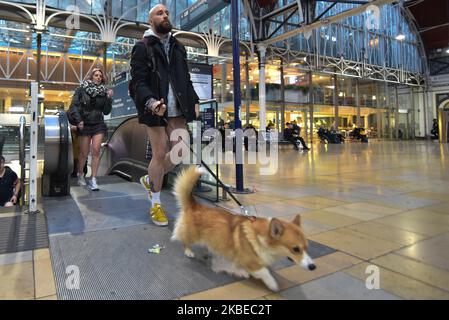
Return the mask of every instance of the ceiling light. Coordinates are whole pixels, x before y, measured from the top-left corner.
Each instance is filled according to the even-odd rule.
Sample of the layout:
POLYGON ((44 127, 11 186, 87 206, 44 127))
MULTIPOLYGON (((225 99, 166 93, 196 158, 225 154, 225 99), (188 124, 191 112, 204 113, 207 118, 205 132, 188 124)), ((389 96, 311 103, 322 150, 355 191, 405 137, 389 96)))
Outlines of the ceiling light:
POLYGON ((396 40, 401 41, 405 39, 405 35, 401 33, 396 36, 396 40))

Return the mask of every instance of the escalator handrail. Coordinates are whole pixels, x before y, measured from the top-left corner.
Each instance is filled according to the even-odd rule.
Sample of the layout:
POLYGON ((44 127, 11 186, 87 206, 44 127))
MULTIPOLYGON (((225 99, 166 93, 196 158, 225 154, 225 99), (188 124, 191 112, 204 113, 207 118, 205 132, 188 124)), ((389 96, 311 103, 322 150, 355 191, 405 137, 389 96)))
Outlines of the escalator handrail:
MULTIPOLYGON (((106 144, 107 145, 113 137, 118 129, 125 123, 128 121, 129 121, 138 117, 138 114, 136 113, 134 114, 132 114, 124 116, 120 116, 115 118, 109 119, 107 120, 116 120, 122 118, 126 119, 122 122, 115 128, 110 137, 108 137, 106 144)), ((217 104, 217 100, 215 99, 210 99, 206 100, 201 100, 199 101, 199 105, 213 103, 217 104)), ((101 153, 100 157, 101 159, 104 152, 104 148, 101 153)), ((218 105, 215 106, 218 107, 218 105)))
MULTIPOLYGON (((105 121, 111 120, 115 120, 123 118, 125 120, 119 124, 113 132, 110 138, 108 138, 108 142, 113 137, 117 129, 123 124, 128 121, 137 117, 138 117, 138 114, 136 113, 128 115, 126 115, 113 118, 112 118, 105 121)), ((217 100, 215 99, 209 99, 207 100, 201 100, 199 101, 199 105, 202 105, 212 103, 217 103, 217 100)))
MULTIPOLYGON (((123 116, 111 119, 109 120, 115 120, 119 118, 125 118, 125 120, 118 125, 117 126, 112 133, 110 137, 109 136, 106 142, 106 147, 108 144, 114 136, 119 128, 125 123, 132 120, 132 119, 136 119, 138 116, 137 114, 133 114, 131 115, 123 116)), ((102 159, 105 151, 105 147, 101 149, 100 159, 102 159)))
POLYGON ((131 115, 123 116, 111 119, 109 120, 114 120, 122 118, 126 119, 118 125, 117 126, 112 133, 110 137, 108 137, 107 142, 109 142, 112 138, 116 132, 119 128, 120 127, 125 123, 129 121, 138 117, 138 115, 137 114, 133 114, 131 115))
POLYGON ((68 173, 68 166, 69 168, 68 161, 69 161, 68 157, 69 135, 69 129, 67 113, 63 111, 58 114, 60 130, 59 131, 59 153, 58 170, 59 172, 68 173))

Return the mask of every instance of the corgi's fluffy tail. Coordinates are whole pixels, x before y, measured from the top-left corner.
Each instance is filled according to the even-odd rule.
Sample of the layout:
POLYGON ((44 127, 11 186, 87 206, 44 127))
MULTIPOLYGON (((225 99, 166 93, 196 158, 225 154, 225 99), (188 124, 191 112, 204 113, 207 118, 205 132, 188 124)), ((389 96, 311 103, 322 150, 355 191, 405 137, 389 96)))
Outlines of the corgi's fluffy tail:
POLYGON ((188 206, 196 202, 195 201, 192 195, 192 191, 198 180, 201 175, 205 173, 205 169, 194 166, 191 166, 185 170, 181 172, 181 173, 177 178, 175 182, 174 189, 174 194, 179 204, 180 204, 181 208, 185 208, 188 206))

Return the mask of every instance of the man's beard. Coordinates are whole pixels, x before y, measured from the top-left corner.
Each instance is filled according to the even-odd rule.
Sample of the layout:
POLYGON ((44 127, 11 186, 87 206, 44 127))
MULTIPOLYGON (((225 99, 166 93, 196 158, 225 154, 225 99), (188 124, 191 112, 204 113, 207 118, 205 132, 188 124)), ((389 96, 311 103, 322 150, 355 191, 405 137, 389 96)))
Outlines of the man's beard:
POLYGON ((165 21, 161 23, 160 24, 155 26, 155 31, 160 34, 165 34, 169 33, 172 29, 172 25, 171 25, 170 21, 165 22, 165 21))

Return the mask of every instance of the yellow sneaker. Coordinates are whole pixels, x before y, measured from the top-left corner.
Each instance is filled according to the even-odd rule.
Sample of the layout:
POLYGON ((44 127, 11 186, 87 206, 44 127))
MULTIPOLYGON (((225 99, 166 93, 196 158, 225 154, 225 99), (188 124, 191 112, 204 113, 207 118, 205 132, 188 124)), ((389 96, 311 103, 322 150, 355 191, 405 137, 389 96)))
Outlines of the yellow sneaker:
POLYGON ((155 204, 150 210, 153 223, 159 226, 167 226, 168 224, 168 220, 167 218, 164 210, 160 204, 155 204))
POLYGON ((147 181, 148 181, 148 175, 145 175, 140 178, 140 184, 146 189, 148 193, 148 197, 151 202, 152 200, 152 194, 150 186, 147 181))

